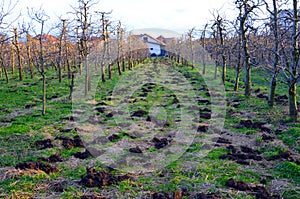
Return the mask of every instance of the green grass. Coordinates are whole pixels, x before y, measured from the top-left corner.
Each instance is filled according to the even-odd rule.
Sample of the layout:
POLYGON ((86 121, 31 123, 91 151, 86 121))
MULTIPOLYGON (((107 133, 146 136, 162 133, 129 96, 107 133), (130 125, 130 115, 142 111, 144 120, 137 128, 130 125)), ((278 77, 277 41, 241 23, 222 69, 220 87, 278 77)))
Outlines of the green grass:
POLYGON ((20 134, 25 134, 29 132, 30 132, 31 128, 28 125, 24 124, 19 124, 15 122, 14 122, 10 125, 12 126, 2 127, 0 130, 0 135, 3 136, 13 135, 20 134))
POLYGON ((300 183, 300 166, 295 163, 286 161, 277 165, 277 167, 275 169, 276 174, 280 177, 287 178, 287 179, 291 179, 296 183, 299 185, 300 183))
POLYGON ((216 149, 212 149, 207 155, 208 158, 212 160, 218 160, 220 156, 227 154, 228 152, 226 149, 222 148, 214 148, 216 149))
POLYGON ((300 128, 296 127, 293 127, 289 129, 280 133, 280 135, 276 136, 280 139, 288 146, 295 149, 296 151, 300 152, 300 128))
MULTIPOLYGON (((174 192, 184 186, 188 187, 189 192, 203 192, 208 193, 215 192, 224 198, 256 198, 244 192, 237 192, 233 190, 228 191, 225 182, 230 178, 237 180, 243 180, 248 183, 258 184, 263 174, 272 176, 270 178, 287 179, 291 186, 287 189, 280 190, 285 198, 296 198, 300 191, 294 188, 299 185, 299 166, 291 162, 276 162, 277 166, 273 168, 263 168, 259 170, 262 165, 258 164, 248 167, 229 160, 219 160, 220 156, 228 152, 224 147, 214 148, 205 156, 197 157, 193 155, 201 152, 204 143, 194 142, 187 148, 187 152, 164 168, 148 174, 137 174, 134 181, 124 181, 109 187, 86 189, 76 183, 86 174, 86 167, 93 165, 97 170, 106 169, 99 161, 95 163, 92 159, 82 160, 80 165, 69 165, 64 162, 54 164, 60 169, 58 173, 48 175, 44 173, 17 176, 0 182, 0 192, 5 194, 0 197, 11 196, 22 198, 35 197, 35 189, 38 185, 60 179, 70 181, 75 185, 68 185, 63 193, 58 197, 63 198, 80 198, 87 190, 104 191, 115 191, 117 196, 121 197, 125 195, 129 198, 137 198, 142 191, 150 193, 161 191, 168 193, 174 192), (197 163, 189 166, 189 162, 197 163)), ((73 104, 68 99, 70 80, 64 78, 62 83, 58 83, 56 71, 49 70, 47 74, 47 116, 41 116, 41 86, 39 74, 33 79, 26 78, 23 82, 19 82, 15 76, 11 79, 11 83, 5 84, 3 79, 0 79, 0 110, 0 122, 10 124, 0 128, 0 167, 14 166, 18 163, 30 160, 36 161, 40 157, 45 157, 60 152, 65 162, 69 160, 74 153, 84 150, 80 148, 73 148, 69 150, 58 147, 44 150, 37 150, 34 145, 36 140, 58 136, 73 136, 78 134, 74 131, 66 133, 61 132, 68 120, 63 118, 72 113, 73 104), (25 109, 25 105, 34 105, 28 113, 25 109), (14 116, 13 121, 9 121, 8 115, 14 116), (50 100, 54 95, 59 98, 50 100)), ((226 95, 227 99, 242 99, 241 104, 236 108, 227 105, 227 110, 231 109, 236 112, 241 111, 248 112, 254 115, 253 121, 262 121, 273 124, 275 130, 278 123, 285 125, 291 124, 286 119, 285 104, 276 103, 274 109, 266 106, 266 101, 255 97, 247 98, 243 97, 243 88, 238 92, 233 92, 233 82, 226 82, 225 87, 228 91, 226 95)), ((156 117, 161 120, 165 120, 171 124, 171 128, 176 128, 172 120, 178 115, 172 106, 173 98, 168 96, 175 93, 164 85, 156 85, 146 97, 147 102, 140 99, 136 102, 128 105, 130 114, 139 109, 149 112, 153 107, 164 104, 164 109, 159 111, 156 117)), ((189 97, 195 94, 209 100, 207 93, 199 90, 205 84, 205 80, 214 81, 210 75, 204 78, 201 74, 201 70, 174 64, 173 69, 179 72, 184 76, 191 76, 194 80, 186 79, 191 82, 196 80, 197 84, 191 84, 194 90, 182 92, 182 96, 189 97)), ((95 100, 105 102, 112 106, 118 106, 118 100, 108 100, 111 93, 119 84, 122 78, 128 76, 132 71, 127 71, 120 77, 116 75, 105 83, 100 82, 97 78, 93 82, 96 86, 95 100)), ((281 139, 287 146, 300 153, 299 139, 300 125, 295 124, 289 126, 289 129, 280 133, 277 138, 281 139)), ((232 126, 238 125, 240 120, 247 116, 226 114, 225 125, 226 129, 237 133, 252 136, 261 132, 257 129, 237 128, 232 126)), ((261 68, 252 68, 253 90, 260 88, 262 93, 268 93, 268 83, 264 77, 269 77, 268 72, 261 68)), ((255 139, 261 146, 260 150, 266 158, 273 157, 288 149, 263 142, 261 136, 255 139)), ((286 85, 278 81, 277 93, 282 95, 287 93, 286 85)), ((227 71, 227 80, 234 80, 235 70, 229 67, 227 71)), ((117 126, 113 118, 109 118, 102 114, 109 127, 117 126)), ((129 138, 124 129, 118 132, 120 139, 129 138)), ((136 90, 132 96, 132 100, 141 94, 141 90, 136 90)), ((146 152, 159 153, 159 150, 150 147, 146 152)), ((215 67, 207 66, 207 72, 211 73, 215 67)), ((244 85, 242 81, 243 73, 241 73, 240 87, 244 85)), ((201 105, 201 107, 211 108, 211 105, 201 105)), ((164 135, 165 132, 156 131, 160 135, 164 135)), ((41 194, 48 190, 39 190, 41 194)), ((142 71, 143 63, 138 69, 142 71)), ((267 181, 267 188, 271 182, 267 181)), ((135 122, 140 120, 133 120, 129 122, 135 122)), ((149 58, 146 62, 151 63, 149 58)))
POLYGON ((275 157, 279 155, 280 152, 285 152, 288 150, 284 148, 279 146, 269 146, 268 144, 268 146, 258 149, 263 153, 264 157, 269 158, 275 157))

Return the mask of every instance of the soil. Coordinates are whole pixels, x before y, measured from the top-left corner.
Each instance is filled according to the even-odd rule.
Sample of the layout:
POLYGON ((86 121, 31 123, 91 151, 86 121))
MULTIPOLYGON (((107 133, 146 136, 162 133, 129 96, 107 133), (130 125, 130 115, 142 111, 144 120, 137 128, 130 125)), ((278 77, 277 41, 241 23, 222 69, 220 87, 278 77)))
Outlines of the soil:
POLYGON ((55 167, 48 164, 43 163, 39 161, 37 162, 27 161, 29 162, 19 163, 14 167, 17 169, 25 170, 26 169, 41 170, 48 174, 58 172, 58 169, 55 167))
POLYGON ((156 192, 158 193, 153 193, 152 196, 153 199, 171 199, 171 197, 168 197, 170 196, 166 193, 160 192, 156 192))
POLYGON ((152 139, 152 143, 153 142, 156 149, 160 149, 163 148, 169 144, 172 140, 171 138, 167 138, 163 137, 165 138, 159 138, 155 137, 152 139))
POLYGON ((226 148, 230 151, 228 153, 219 157, 220 160, 228 159, 237 162, 237 163, 246 165, 250 165, 250 163, 248 160, 262 161, 263 159, 258 151, 254 150, 253 149, 246 146, 242 146, 240 147, 241 149, 240 151, 235 148, 235 147, 231 145, 226 148))
POLYGON ((74 147, 84 147, 84 145, 80 137, 78 136, 74 136, 73 138, 61 136, 57 137, 54 139, 62 140, 62 146, 67 149, 70 149, 74 147))
POLYGON ((107 198, 101 195, 94 194, 92 195, 85 195, 80 198, 82 199, 105 199, 107 198))
POLYGON ((131 117, 144 117, 142 116, 149 114, 145 111, 140 109, 136 111, 134 111, 131 115, 131 117))
POLYGON ((51 156, 44 158, 46 157, 43 157, 39 158, 39 160, 51 163, 60 162, 62 162, 63 161, 61 155, 59 154, 55 154, 53 155, 49 155, 51 156))
POLYGON ((43 149, 52 148, 54 147, 51 140, 50 139, 46 139, 44 140, 39 140, 35 142, 35 146, 39 149, 41 150, 43 149))
POLYGON ((113 142, 121 138, 120 136, 116 134, 113 134, 109 136, 108 139, 109 141, 113 142))
POLYGON ((223 199, 214 193, 208 194, 202 193, 198 193, 194 195, 188 198, 191 199, 223 199))
POLYGON ((214 193, 207 193, 209 194, 202 193, 197 193, 190 195, 189 193, 182 191, 184 190, 180 190, 176 192, 171 194, 166 193, 162 192, 156 192, 152 194, 152 199, 182 199, 183 197, 187 197, 189 199, 222 199, 218 195, 214 193))
POLYGON ((211 119, 211 113, 209 113, 201 112, 200 114, 200 118, 205 119, 211 119))
POLYGON ((226 181, 226 186, 233 188, 240 191, 246 191, 250 193, 256 197, 258 199, 280 199, 280 196, 276 195, 271 195, 265 187, 259 185, 255 185, 247 184, 246 182, 239 180, 241 181, 237 181, 232 178, 231 178, 226 181))
POLYGON ((140 150, 139 146, 135 146, 137 147, 131 148, 130 147, 129 152, 134 153, 143 153, 141 149, 140 150))
POLYGON ((241 120, 239 124, 241 126, 239 127, 244 127, 249 128, 258 129, 262 132, 272 133, 272 129, 266 124, 268 123, 262 122, 254 122, 250 119, 243 119, 245 120, 241 120))
POLYGON ((85 152, 77 152, 72 155, 75 157, 81 159, 86 159, 93 156, 91 154, 88 150, 83 151, 85 152))
POLYGON ((216 142, 216 143, 227 144, 232 144, 232 142, 225 138, 219 137, 217 141, 216 142))
POLYGON ((209 126, 205 124, 202 124, 198 126, 197 131, 198 132, 207 132, 209 127, 209 126))
POLYGON ((94 170, 96 169, 86 168, 86 176, 82 177, 80 183, 85 186, 88 187, 97 187, 108 186, 116 183, 121 181, 128 180, 131 178, 128 174, 117 176, 111 174, 103 170, 99 171, 94 170))

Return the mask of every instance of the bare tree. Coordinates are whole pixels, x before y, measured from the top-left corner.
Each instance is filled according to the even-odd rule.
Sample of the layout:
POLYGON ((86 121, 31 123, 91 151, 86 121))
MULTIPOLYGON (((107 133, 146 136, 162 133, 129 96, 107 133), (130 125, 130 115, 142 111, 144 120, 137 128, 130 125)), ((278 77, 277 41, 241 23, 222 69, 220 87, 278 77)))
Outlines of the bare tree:
POLYGON ((245 78, 244 76, 245 90, 244 94, 246 97, 250 97, 251 93, 251 69, 250 58, 250 54, 248 46, 249 42, 247 37, 247 33, 250 27, 251 28, 252 28, 253 18, 251 18, 251 14, 252 14, 254 10, 260 6, 260 0, 236 0, 235 3, 238 9, 240 14, 238 19, 240 24, 239 25, 240 32, 241 38, 241 42, 243 53, 244 72, 245 78))
POLYGON ((30 17, 34 20, 40 24, 40 33, 38 36, 39 48, 39 52, 38 59, 36 63, 36 66, 42 77, 42 114, 43 116, 46 115, 46 78, 45 61, 43 45, 43 41, 44 27, 45 23, 49 18, 46 14, 44 10, 41 9, 37 11, 31 10, 31 13, 29 13, 30 17))
POLYGON ((27 31, 26 36, 26 48, 27 60, 30 72, 31 78, 35 77, 34 76, 34 69, 32 56, 31 49, 32 43, 32 39, 29 33, 27 31))
MULTIPOLYGON (((122 52, 123 50, 123 36, 124 30, 123 30, 121 21, 118 22, 117 33, 117 66, 119 75, 122 75, 121 67, 120 62, 120 56, 124 53, 122 52)), ((125 66, 124 69, 125 71, 125 66)))
POLYGON ((17 56, 17 64, 19 71, 19 80, 22 81, 23 79, 23 68, 22 64, 21 51, 19 43, 19 34, 17 28, 14 28, 13 31, 14 36, 12 42, 13 46, 15 47, 15 51, 17 56))
POLYGON ((289 114, 292 120, 296 123, 298 115, 297 101, 296 96, 297 98, 297 83, 300 79, 300 76, 298 71, 299 67, 299 45, 298 40, 300 32, 299 31, 299 25, 298 6, 298 2, 297 0, 293 0, 293 4, 292 23, 292 29, 291 42, 292 46, 291 55, 291 65, 290 63, 288 67, 281 67, 282 70, 281 70, 288 84, 289 106, 289 114))
POLYGON ((202 63, 203 67, 202 74, 204 75, 206 72, 206 58, 205 60, 206 56, 205 58, 206 54, 205 52, 206 46, 206 32, 208 24, 209 23, 206 23, 203 30, 202 29, 201 40, 201 44, 203 45, 201 45, 203 49, 204 52, 202 54, 202 63))
POLYGON ((217 79, 218 72, 219 58, 220 51, 220 47, 218 43, 218 35, 217 30, 215 30, 212 26, 212 42, 211 44, 213 49, 212 56, 214 56, 214 61, 215 65, 214 72, 214 79, 217 79))
POLYGON ((277 82, 277 77, 279 73, 279 62, 280 58, 279 51, 279 47, 280 41, 279 41, 278 18, 278 9, 277 0, 272 0, 272 5, 273 9, 271 10, 269 7, 268 3, 265 1, 266 8, 268 12, 269 12, 271 16, 270 23, 270 30, 272 31, 273 39, 273 51, 272 49, 273 55, 272 74, 272 78, 270 82, 270 86, 268 100, 268 104, 271 108, 274 105, 276 88, 277 82))
POLYGON ((0 66, 2 71, 3 69, 5 76, 6 82, 9 83, 8 66, 9 60, 8 62, 9 56, 9 55, 11 52, 9 49, 9 45, 7 41, 8 41, 7 36, 5 35, 0 35, 1 42, 0 43, 0 66))
POLYGON ((86 96, 91 89, 90 68, 88 58, 88 56, 90 52, 90 47, 89 45, 90 37, 92 33, 92 17, 90 13, 91 8, 97 3, 92 0, 78 0, 79 4, 78 8, 72 8, 74 9, 77 20, 77 25, 78 29, 76 29, 77 34, 79 39, 78 43, 79 53, 79 60, 80 58, 79 64, 83 63, 85 71, 85 94, 86 96))
MULTIPOLYGON (((12 20, 7 18, 12 14, 12 12, 15 8, 19 2, 20 1, 16 1, 14 2, 11 0, 0 0, 0 35, 1 33, 0 42, 1 48, 5 47, 6 45, 6 52, 1 52, 1 57, 0 59, 1 63, 1 67, 4 71, 6 78, 7 84, 9 80, 7 66, 5 66, 8 62, 6 63, 9 54, 13 55, 14 55, 11 50, 10 54, 7 50, 9 49, 12 50, 12 49, 8 44, 7 46, 7 41, 11 39, 6 34, 7 31, 11 26, 19 17, 20 15, 14 16, 12 20)), ((11 67, 12 73, 14 72, 14 68, 11 61, 11 67)))
POLYGON ((238 91, 239 87, 240 74, 242 66, 241 65, 241 36, 238 30, 236 30, 237 34, 237 39, 235 47, 236 51, 237 52, 233 54, 237 56, 237 57, 235 69, 236 70, 235 77, 234 91, 238 91))
MULTIPOLYGON (((100 20, 101 22, 101 30, 103 42, 103 49, 101 61, 101 78, 102 82, 106 82, 106 66, 108 58, 108 31, 109 21, 106 17, 106 15, 111 14, 111 12, 104 12, 96 11, 97 14, 100 14, 101 18, 100 20)), ((111 76, 110 64, 108 64, 109 68, 109 75, 111 76)))
POLYGON ((190 58, 192 66, 192 69, 194 69, 194 59, 195 49, 194 40, 195 28, 193 28, 189 30, 187 34, 188 40, 188 47, 190 50, 190 58))
POLYGON ((8 16, 11 15, 13 10, 15 10, 16 7, 19 2, 19 1, 12 2, 14 1, 10 0, 1 0, 0 3, 0 30, 4 30, 7 29, 19 18, 20 14, 13 18, 14 19, 7 20, 8 16))
POLYGON ((219 14, 215 17, 213 27, 216 26, 216 32, 218 35, 219 43, 220 47, 220 52, 219 52, 221 56, 222 64, 222 73, 221 75, 222 83, 225 84, 227 63, 227 59, 225 53, 226 52, 225 47, 225 29, 224 20, 219 14))
POLYGON ((59 78, 59 82, 62 82, 62 66, 63 60, 62 62, 63 56, 63 46, 67 45, 66 44, 65 41, 66 43, 66 20, 64 19, 62 19, 62 29, 59 37, 58 54, 58 68, 59 78))

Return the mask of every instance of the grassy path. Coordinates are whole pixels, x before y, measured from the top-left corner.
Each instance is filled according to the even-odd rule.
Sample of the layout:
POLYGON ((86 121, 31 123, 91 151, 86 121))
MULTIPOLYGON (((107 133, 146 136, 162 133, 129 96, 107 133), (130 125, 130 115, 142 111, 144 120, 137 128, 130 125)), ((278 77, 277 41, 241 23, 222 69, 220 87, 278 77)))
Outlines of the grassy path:
MULTIPOLYGON (((252 99, 244 99, 240 94, 229 91, 224 93, 217 87, 218 83, 208 76, 202 77, 198 71, 187 67, 179 66, 165 59, 140 65, 123 75, 105 83, 96 83, 94 99, 90 100, 79 98, 73 99, 73 104, 64 97, 68 94, 68 79, 61 84, 54 78, 49 80, 49 108, 46 116, 40 116, 40 87, 38 79, 28 80, 24 83, 14 82, 8 85, 1 84, 1 94, 0 135, 0 198, 177 198, 298 198, 300 192, 299 139, 300 126, 296 124, 290 124, 279 114, 284 108, 286 101, 278 102, 276 110, 265 109, 265 101, 258 97, 264 95, 266 90, 260 82, 256 82, 256 89, 260 88, 252 99)), ((229 68, 229 79, 224 89, 231 90, 233 74, 229 68)))

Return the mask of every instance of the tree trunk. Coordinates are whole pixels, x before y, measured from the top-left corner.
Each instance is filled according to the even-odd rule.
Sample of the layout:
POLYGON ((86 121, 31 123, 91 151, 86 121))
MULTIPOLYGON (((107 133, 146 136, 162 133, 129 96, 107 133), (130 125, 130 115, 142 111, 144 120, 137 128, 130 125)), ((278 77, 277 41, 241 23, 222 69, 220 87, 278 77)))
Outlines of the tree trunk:
POLYGON ((71 82, 70 89, 69 100, 72 100, 72 97, 74 89, 74 76, 75 78, 74 72, 71 72, 71 82))
POLYGON ((222 65, 222 72, 221 76, 222 84, 225 84, 226 76, 226 66, 227 68, 226 63, 227 65, 226 61, 225 50, 225 46, 223 30, 224 29, 223 26, 223 18, 219 16, 217 16, 216 23, 219 35, 221 51, 222 65))
POLYGON ((83 69, 83 63, 81 58, 79 58, 78 62, 79 74, 82 75, 83 69))
POLYGON ((102 63, 101 66, 101 78, 102 82, 106 82, 106 78, 105 69, 104 63, 102 63))
POLYGON ((122 37, 123 31, 121 27, 121 23, 119 20, 118 27, 117 36, 118 40, 116 41, 118 41, 117 54, 117 63, 118 73, 120 77, 122 74, 120 63, 120 57, 122 53, 121 54, 122 48, 122 37))
POLYGON ((275 97, 276 89, 277 79, 277 75, 275 74, 273 74, 272 79, 270 85, 270 92, 268 98, 268 106, 272 107, 274 105, 275 97))
POLYGON ((273 107, 275 99, 276 88, 278 71, 279 58, 278 45, 279 47, 278 29, 278 13, 276 0, 273 0, 273 13, 271 13, 273 16, 273 24, 274 42, 274 46, 273 53, 274 57, 273 70, 273 74, 272 79, 270 83, 270 90, 268 100, 268 106, 273 107))
POLYGON ((240 73, 240 69, 237 69, 236 72, 235 80, 234 91, 238 91, 239 87, 239 81, 240 77, 239 79, 240 73))
POLYGON ((14 74, 15 68, 15 55, 12 49, 11 51, 11 70, 12 74, 14 74))
POLYGON ((206 39, 205 41, 206 35, 206 31, 208 24, 205 24, 204 29, 202 33, 202 37, 201 35, 202 39, 201 37, 202 43, 203 52, 202 55, 202 63, 203 67, 202 74, 204 75, 206 72, 206 61, 205 57, 206 59, 206 54, 205 50, 206 46, 206 39))
POLYGON ((289 113, 291 118, 293 122, 296 122, 297 120, 297 113, 298 115, 297 111, 298 107, 297 109, 297 101, 296 96, 297 98, 297 93, 296 91, 297 87, 296 83, 294 83, 289 86, 289 113))
POLYGON ((215 66, 214 75, 214 79, 217 79, 218 67, 218 61, 215 60, 215 66))
POLYGON ((58 71, 59 81, 61 84, 62 80, 62 59, 61 61, 62 58, 61 47, 59 47, 59 56, 58 60, 59 58, 58 63, 58 71))
MULTIPOLYGON (((227 66, 225 65, 227 65, 226 61, 226 57, 222 54, 222 84, 225 84, 226 78, 226 70, 227 66)), ((224 53, 223 51, 222 53, 224 53)))
POLYGON ((43 101, 42 106, 42 115, 45 116, 46 114, 46 76, 44 70, 42 73, 42 103, 43 101))
POLYGON ((235 83, 234 87, 234 91, 238 91, 239 87, 240 72, 241 70, 241 51, 240 44, 240 40, 239 38, 238 49, 238 57, 236 69, 235 83))
POLYGON ((245 24, 247 20, 248 16, 252 11, 255 7, 256 6, 249 7, 248 1, 246 1, 242 3, 242 6, 240 6, 240 12, 239 19, 240 25, 239 25, 241 37, 241 42, 243 51, 244 71, 244 80, 245 88, 244 93, 245 97, 250 97, 251 93, 251 74, 250 57, 248 48, 248 44, 247 35, 246 36, 247 29, 245 24))
POLYGON ((125 72, 125 58, 123 56, 122 61, 122 72, 125 72))
POLYGON ((291 118, 295 123, 297 120, 297 102, 296 98, 297 94, 296 90, 297 88, 297 82, 298 74, 297 70, 298 68, 299 54, 298 49, 299 51, 298 38, 299 34, 298 27, 299 23, 298 8, 298 2, 297 0, 293 0, 293 24, 292 28, 293 32, 292 33, 292 47, 293 45, 292 54, 292 63, 290 68, 290 72, 289 89, 289 113, 291 118))
POLYGON ((89 89, 90 91, 90 85, 89 87, 90 83, 90 73, 89 66, 87 58, 84 59, 85 75, 85 96, 87 96, 89 89))
POLYGON ((205 75, 206 71, 206 64, 204 59, 205 59, 203 54, 203 62, 202 63, 203 67, 202 74, 205 75))
POLYGON ((251 93, 251 68, 249 67, 245 67, 244 74, 245 72, 245 83, 244 81, 245 87, 245 91, 244 95, 247 97, 250 97, 251 93))
POLYGON ((110 81, 112 78, 112 68, 111 70, 112 65, 110 62, 108 65, 108 73, 110 81))
POLYGON ((119 57, 117 63, 118 73, 120 77, 122 74, 120 62, 119 57))
POLYGON ((28 63, 30 71, 31 78, 35 77, 34 76, 34 67, 32 62, 31 51, 31 39, 29 34, 27 34, 27 40, 26 44, 27 48, 26 47, 27 51, 28 63))
POLYGON ((18 32, 16 28, 14 28, 14 32, 13 30, 14 34, 13 45, 15 46, 17 55, 18 66, 19 72, 19 80, 22 81, 23 79, 23 72, 22 63, 21 63, 22 61, 19 43, 18 39, 19 40, 18 32))
POLYGON ((7 69, 4 67, 3 69, 5 74, 6 82, 9 83, 9 78, 7 69))
POLYGON ((58 58, 58 70, 59 82, 62 82, 62 58, 63 48, 62 50, 63 43, 63 39, 65 42, 64 38, 65 36, 65 32, 66 20, 62 20, 63 24, 62 31, 59 37, 59 50, 58 55, 59 53, 58 58))
POLYGON ((42 78, 42 115, 45 116, 46 114, 46 78, 45 67, 44 60, 43 47, 42 34, 43 36, 44 22, 46 21, 42 20, 41 21, 41 31, 39 39, 39 70, 41 74, 42 78))

